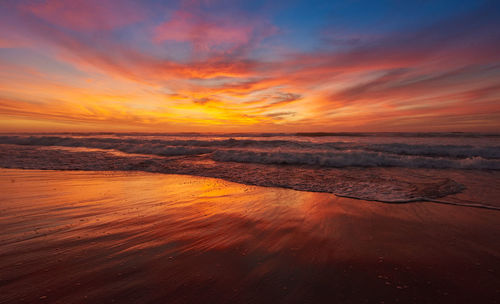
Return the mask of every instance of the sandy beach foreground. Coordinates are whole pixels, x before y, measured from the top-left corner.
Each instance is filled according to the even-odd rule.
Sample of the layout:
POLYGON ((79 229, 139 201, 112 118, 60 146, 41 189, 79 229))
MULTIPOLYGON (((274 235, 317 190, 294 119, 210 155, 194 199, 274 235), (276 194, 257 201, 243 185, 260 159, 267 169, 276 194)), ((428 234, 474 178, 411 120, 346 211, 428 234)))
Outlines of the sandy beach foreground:
POLYGON ((285 303, 499 303, 500 297, 500 216, 499 211, 429 203, 387 204, 342 198, 329 194, 242 185, 212 178, 127 172, 42 171, 1 169, 0 177, 0 303, 285 303))

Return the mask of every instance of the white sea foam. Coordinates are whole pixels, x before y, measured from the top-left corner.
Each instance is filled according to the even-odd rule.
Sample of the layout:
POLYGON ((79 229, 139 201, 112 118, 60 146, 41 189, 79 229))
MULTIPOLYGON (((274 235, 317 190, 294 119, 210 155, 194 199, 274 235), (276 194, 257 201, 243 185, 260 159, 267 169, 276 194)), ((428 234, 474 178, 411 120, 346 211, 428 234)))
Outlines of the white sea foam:
POLYGON ((390 140, 386 138, 355 141, 351 138, 345 141, 303 136, 299 141, 298 136, 258 138, 252 137, 234 138, 219 136, 149 136, 107 135, 97 134, 78 136, 60 135, 30 135, 0 136, 0 167, 13 168, 68 170, 134 170, 164 173, 186 174, 221 178, 247 184, 289 188, 298 190, 335 193, 340 196, 387 202, 440 201, 473 206, 487 206, 496 204, 486 204, 473 198, 464 203, 459 201, 452 202, 441 198, 463 191, 469 182, 463 179, 460 183, 453 180, 458 176, 477 176, 495 181, 499 181, 500 159, 499 139, 466 137, 452 140, 431 137, 420 140, 399 137, 390 140))
POLYGON ((145 137, 82 137, 60 136, 0 136, 0 144, 10 144, 44 146, 81 147, 118 150, 124 152, 167 156, 204 154, 214 152, 214 159, 220 161, 252 162, 274 164, 298 164, 335 167, 358 166, 364 167, 383 166, 436 168, 499 169, 500 153, 500 146, 494 142, 489 145, 476 146, 472 145, 441 145, 437 139, 431 144, 412 144, 396 142, 383 143, 349 142, 321 142, 287 139, 230 139, 166 138, 158 139, 145 137))
POLYGON ((421 168, 436 168, 443 169, 447 168, 464 169, 487 169, 500 170, 500 160, 491 160, 480 157, 475 157, 462 159, 458 159, 406 156, 373 152, 346 151, 334 152, 318 152, 314 153, 308 152, 261 152, 237 150, 219 150, 213 153, 213 159, 217 161, 228 161, 248 163, 275 164, 300 165, 310 165, 324 167, 398 167, 421 168))

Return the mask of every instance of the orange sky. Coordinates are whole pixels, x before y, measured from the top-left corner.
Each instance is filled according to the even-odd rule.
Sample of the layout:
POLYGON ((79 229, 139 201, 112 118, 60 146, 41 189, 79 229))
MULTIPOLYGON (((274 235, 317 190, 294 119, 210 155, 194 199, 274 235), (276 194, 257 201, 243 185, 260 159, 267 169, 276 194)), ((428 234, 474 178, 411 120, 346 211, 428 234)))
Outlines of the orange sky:
POLYGON ((237 1, 230 5, 219 1, 174 1, 167 6, 154 2, 78 0, 73 1, 50 0, 46 1, 9 1, 0 3, 0 132, 104 131, 179 132, 200 131, 223 132, 374 131, 500 131, 500 26, 499 5, 494 2, 472 2, 443 13, 438 4, 415 7, 396 7, 399 11, 408 10, 408 19, 384 19, 391 10, 385 7, 374 8, 356 7, 333 1, 318 7, 297 1, 287 6, 257 1, 252 7, 237 1), (341 9, 353 19, 329 18, 341 9))

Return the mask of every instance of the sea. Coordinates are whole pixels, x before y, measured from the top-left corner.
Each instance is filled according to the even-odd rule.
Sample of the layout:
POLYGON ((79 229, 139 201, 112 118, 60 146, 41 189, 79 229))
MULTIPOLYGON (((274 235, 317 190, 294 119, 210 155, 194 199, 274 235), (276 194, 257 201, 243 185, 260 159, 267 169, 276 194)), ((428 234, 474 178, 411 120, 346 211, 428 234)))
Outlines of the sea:
POLYGON ((299 191, 326 192, 339 196, 384 203, 437 203, 500 210, 500 134, 488 133, 455 133, 230 133, 82 133, 0 134, 0 167, 7 168, 51 170, 124 171, 138 171, 213 177, 243 184, 294 189, 299 191))

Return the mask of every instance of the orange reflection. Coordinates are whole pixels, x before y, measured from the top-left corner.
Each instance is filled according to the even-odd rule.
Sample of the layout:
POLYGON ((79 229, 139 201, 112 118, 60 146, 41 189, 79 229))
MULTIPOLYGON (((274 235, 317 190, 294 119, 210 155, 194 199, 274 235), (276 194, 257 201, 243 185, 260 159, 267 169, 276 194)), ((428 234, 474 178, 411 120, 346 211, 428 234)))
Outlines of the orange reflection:
MULTIPOLYGON (((339 294, 332 286, 350 287, 355 282, 363 280, 362 288, 383 288, 385 297, 397 297, 411 301, 416 294, 425 302, 436 295, 419 292, 429 279, 438 279, 439 284, 448 284, 471 293, 470 282, 451 279, 471 275, 475 283, 478 277, 491 279, 491 273, 486 270, 497 266, 493 253, 498 251, 498 230, 493 229, 498 216, 487 210, 423 203, 396 205, 337 198, 332 195, 242 185, 210 178, 142 173, 8 170, 0 171, 0 181, 5 191, 0 192, 1 210, 0 233, 0 270, 4 281, 0 298, 8 303, 23 298, 31 302, 46 298, 58 302, 93 301, 97 302, 130 301, 129 290, 134 290, 134 299, 143 302, 168 299, 212 299, 216 302, 251 298, 262 300, 277 289, 285 295, 292 291, 299 300, 313 299, 319 301, 339 294), (469 257, 477 257, 485 267, 473 266, 469 257), (256 293, 255 286, 268 289, 265 294, 256 293), (407 298, 401 290, 412 289, 407 298), (318 286, 328 285, 318 294, 318 286), (478 230, 486 237, 477 238, 478 230), (461 241, 450 243, 454 238, 461 241)), ((491 289, 478 288, 477 299, 491 294, 491 289)))

